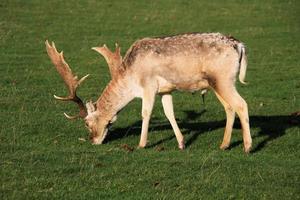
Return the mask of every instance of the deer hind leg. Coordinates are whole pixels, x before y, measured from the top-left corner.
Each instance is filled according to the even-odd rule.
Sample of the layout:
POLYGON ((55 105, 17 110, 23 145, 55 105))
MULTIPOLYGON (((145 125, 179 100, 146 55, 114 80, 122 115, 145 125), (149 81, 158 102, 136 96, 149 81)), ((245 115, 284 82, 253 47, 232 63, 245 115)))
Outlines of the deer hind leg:
POLYGON ((226 125, 223 140, 221 146, 220 144, 220 149, 224 150, 228 148, 230 146, 230 142, 231 138, 232 130, 235 118, 235 112, 231 106, 216 92, 215 93, 217 97, 224 107, 226 114, 226 125))
POLYGON ((162 103, 164 111, 164 112, 172 127, 174 131, 178 144, 179 149, 183 149, 182 150, 185 148, 184 139, 184 138, 178 126, 174 115, 173 104, 172 98, 171 94, 165 94, 163 95, 162 96, 162 103))
POLYGON ((155 100, 155 94, 154 90, 146 89, 145 89, 143 93, 142 102, 142 119, 143 117, 142 128, 141 136, 139 144, 140 149, 145 147, 147 143, 147 139, 149 123, 153 108, 153 107, 155 100))
MULTIPOLYGON (((248 111, 248 107, 246 101, 239 95, 232 83, 230 84, 220 84, 217 91, 216 92, 232 109, 237 113, 240 119, 243 134, 244 150, 247 153, 251 150, 252 140, 250 132, 249 120, 248 111)), ((231 121, 228 122, 231 123, 231 121)))

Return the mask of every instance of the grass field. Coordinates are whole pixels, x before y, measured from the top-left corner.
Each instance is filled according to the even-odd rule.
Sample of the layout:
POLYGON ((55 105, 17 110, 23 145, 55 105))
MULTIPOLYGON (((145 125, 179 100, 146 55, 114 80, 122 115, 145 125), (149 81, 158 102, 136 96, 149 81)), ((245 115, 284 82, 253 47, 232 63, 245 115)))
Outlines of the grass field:
POLYGON ((296 0, 292 1, 269 0, 265 1, 243 1, 239 0, 221 1, 187 1, 175 0, 153 1, 79 1, 1 0, 0 5, 0 127, 0 199, 300 199, 300 118, 290 114, 300 110, 300 5, 296 0), (116 41, 120 43, 123 55, 136 38, 171 35, 184 32, 220 32, 233 35, 245 43, 248 50, 248 57, 247 86, 237 85, 238 90, 249 104, 250 122, 253 139, 253 151, 248 155, 244 154, 239 120, 236 120, 231 147, 226 151, 218 150, 222 140, 225 123, 225 111, 212 92, 207 95, 205 108, 201 103, 200 95, 174 91, 174 107, 179 126, 185 135, 187 148, 183 151, 179 151, 172 129, 164 115, 158 96, 150 125, 149 142, 148 148, 141 150, 136 148, 139 141, 141 122, 141 100, 136 100, 129 104, 119 115, 104 145, 94 146, 80 138, 87 138, 88 134, 82 121, 66 121, 62 112, 76 113, 78 108, 70 103, 57 102, 53 98, 52 94, 63 95, 67 93, 60 78, 51 63, 46 53, 44 44, 45 40, 55 41, 59 50, 64 50, 66 58, 73 70, 80 76, 90 73, 89 79, 80 87, 79 94, 85 100, 91 99, 95 101, 110 79, 108 69, 104 59, 89 48, 106 43, 112 49, 116 41))

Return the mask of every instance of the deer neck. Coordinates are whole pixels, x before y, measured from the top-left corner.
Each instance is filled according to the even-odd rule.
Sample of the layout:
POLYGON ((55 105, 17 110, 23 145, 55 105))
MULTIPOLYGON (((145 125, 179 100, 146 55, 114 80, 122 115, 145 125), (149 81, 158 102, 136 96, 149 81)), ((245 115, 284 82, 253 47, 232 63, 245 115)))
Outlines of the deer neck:
POLYGON ((111 80, 108 84, 104 90, 102 94, 97 101, 97 110, 99 110, 101 118, 104 118, 109 121, 110 120, 124 107, 131 101, 132 101, 135 96, 133 92, 132 91, 131 86, 130 79, 127 78, 123 76, 116 79, 111 80))

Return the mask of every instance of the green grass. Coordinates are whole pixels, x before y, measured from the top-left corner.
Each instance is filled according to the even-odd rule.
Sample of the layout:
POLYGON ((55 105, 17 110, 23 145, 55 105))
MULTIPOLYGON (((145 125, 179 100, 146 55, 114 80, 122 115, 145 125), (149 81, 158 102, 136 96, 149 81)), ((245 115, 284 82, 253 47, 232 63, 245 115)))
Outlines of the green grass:
POLYGON ((298 1, 243 1, 239 0, 221 1, 184 1, 176 0, 154 1, 79 1, 1 0, 0 5, 0 127, 0 199, 300 199, 300 119, 289 114, 300 110, 300 62, 299 58, 300 38, 300 7, 298 1), (96 99, 110 79, 105 60, 89 48, 106 43, 112 48, 116 41, 121 45, 123 55, 132 43, 139 38, 172 34, 184 32, 220 32, 233 35, 247 45, 249 62, 246 79, 251 83, 246 86, 236 85, 242 96, 247 100, 249 107, 251 130, 253 138, 253 152, 249 155, 243 154, 240 124, 236 122, 230 150, 222 151, 217 148, 222 140, 225 123, 225 114, 221 105, 213 94, 209 93, 206 98, 205 112, 199 94, 192 95, 184 92, 175 92, 173 96, 177 121, 187 141, 187 149, 183 151, 178 150, 173 132, 163 113, 159 97, 157 99, 150 127, 149 147, 142 150, 136 149, 139 140, 141 121, 141 100, 136 100, 129 104, 120 114, 108 138, 108 143, 96 147, 77 138, 86 138, 87 134, 82 121, 68 122, 62 114, 65 110, 69 113, 77 113, 77 107, 68 103, 57 102, 53 99, 52 94, 62 95, 66 93, 63 83, 50 62, 44 47, 44 40, 55 41, 59 50, 64 50, 66 58, 73 70, 80 76, 90 73, 90 78, 80 87, 79 94, 85 100, 96 99), (130 151, 124 147, 125 144, 135 149, 130 151))

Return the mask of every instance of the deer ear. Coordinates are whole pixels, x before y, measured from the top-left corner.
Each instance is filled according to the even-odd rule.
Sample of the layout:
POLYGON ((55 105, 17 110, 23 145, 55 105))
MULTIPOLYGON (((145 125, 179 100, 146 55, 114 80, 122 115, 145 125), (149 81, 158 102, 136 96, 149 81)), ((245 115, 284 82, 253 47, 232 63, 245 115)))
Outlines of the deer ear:
POLYGON ((88 115, 95 111, 96 110, 95 105, 91 102, 93 101, 90 101, 86 103, 86 107, 87 109, 88 115))

